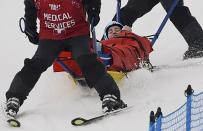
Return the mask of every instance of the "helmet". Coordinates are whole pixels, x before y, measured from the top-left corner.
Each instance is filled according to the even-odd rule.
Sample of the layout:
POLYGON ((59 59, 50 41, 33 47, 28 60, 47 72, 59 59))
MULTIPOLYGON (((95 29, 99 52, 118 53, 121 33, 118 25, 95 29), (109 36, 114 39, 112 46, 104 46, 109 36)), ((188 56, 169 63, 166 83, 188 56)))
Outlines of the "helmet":
POLYGON ((104 37, 105 40, 108 39, 108 31, 110 27, 115 26, 119 26, 121 28, 124 26, 120 23, 116 21, 112 21, 110 22, 109 22, 105 28, 103 37, 104 37))

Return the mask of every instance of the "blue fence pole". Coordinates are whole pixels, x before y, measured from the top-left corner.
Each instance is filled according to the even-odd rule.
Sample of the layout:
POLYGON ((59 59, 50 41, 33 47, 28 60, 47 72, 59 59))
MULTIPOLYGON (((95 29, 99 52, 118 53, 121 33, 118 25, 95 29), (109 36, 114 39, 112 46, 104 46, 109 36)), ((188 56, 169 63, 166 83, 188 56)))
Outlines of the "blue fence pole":
POLYGON ((150 114, 150 120, 149 127, 149 131, 155 131, 155 116, 153 111, 151 111, 150 114))
POLYGON ((190 131, 191 129, 191 107, 192 97, 193 96, 189 95, 187 97, 186 112, 186 131, 190 131))
POLYGON ((187 90, 185 90, 185 96, 187 97, 186 108, 186 131, 190 131, 191 129, 191 115, 192 101, 192 96, 194 92, 194 91, 191 86, 192 85, 188 85, 187 90))
POLYGON ((162 117, 163 115, 162 114, 161 107, 159 107, 158 106, 157 111, 155 115, 156 121, 156 128, 155 126, 156 130, 157 131, 161 131, 162 121, 162 117))
POLYGON ((154 36, 154 37, 151 42, 152 43, 152 47, 158 38, 166 23, 173 12, 175 8, 179 1, 180 0, 174 0, 167 14, 161 24, 154 36))
POLYGON ((156 131, 161 131, 162 119, 162 115, 160 115, 157 120, 156 125, 156 131))

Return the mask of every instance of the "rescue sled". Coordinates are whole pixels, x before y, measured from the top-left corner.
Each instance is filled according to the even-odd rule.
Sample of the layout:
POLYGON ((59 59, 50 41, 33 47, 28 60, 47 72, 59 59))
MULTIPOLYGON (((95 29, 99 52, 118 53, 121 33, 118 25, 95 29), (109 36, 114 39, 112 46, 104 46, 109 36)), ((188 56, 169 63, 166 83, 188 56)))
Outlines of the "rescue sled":
MULTIPOLYGON (((107 72, 112 76, 114 80, 118 82, 119 81, 129 72, 137 69, 141 67, 140 63, 147 62, 149 57, 149 53, 153 51, 151 44, 151 42, 147 39, 149 38, 139 36, 131 32, 127 31, 121 31, 121 33, 119 33, 118 37, 107 40, 101 41, 102 51, 98 52, 97 51, 98 60, 102 62, 106 68, 107 72)), ((53 68, 54 72, 61 72, 65 71, 70 74, 73 79, 78 83, 83 86, 86 86, 87 84, 80 69, 78 65, 72 57, 71 52, 67 51, 62 51, 56 60, 53 64, 53 68)), ((90 39, 90 44, 93 44, 92 43, 90 39)), ((89 46, 93 49, 92 45, 89 46)))

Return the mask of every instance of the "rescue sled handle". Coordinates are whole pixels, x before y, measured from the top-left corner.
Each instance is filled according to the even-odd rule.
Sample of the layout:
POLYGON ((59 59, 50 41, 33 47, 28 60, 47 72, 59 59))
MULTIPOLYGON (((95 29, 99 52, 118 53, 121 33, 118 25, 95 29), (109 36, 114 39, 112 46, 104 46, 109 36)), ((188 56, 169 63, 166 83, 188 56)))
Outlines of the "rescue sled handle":
POLYGON ((24 16, 23 18, 22 16, 19 20, 19 25, 21 32, 26 34, 26 33, 30 35, 31 36, 35 36, 33 35, 34 33, 34 32, 28 28, 29 29, 25 30, 26 24, 24 16), (28 30, 30 31, 27 31, 28 30))
POLYGON ((91 30, 93 42, 93 49, 94 53, 98 54, 97 53, 96 44, 97 44, 96 35, 94 23, 94 16, 91 21, 91 30))
MULTIPOLYGON (((94 53, 98 54, 98 52, 96 48, 97 41, 96 36, 95 27, 93 26, 94 24, 94 16, 91 21, 91 30, 93 42, 93 47, 94 53)), ((116 20, 118 22, 120 22, 120 14, 121 4, 121 0, 117 0, 117 5, 116 20)))
POLYGON ((117 0, 117 8, 116 17, 116 21, 120 23, 120 14, 121 4, 121 0, 117 0))
POLYGON ((22 16, 19 20, 19 24, 20 30, 22 33, 25 33, 25 18, 23 17, 22 16))
POLYGON ((154 35, 154 36, 151 42, 153 47, 153 45, 154 45, 160 34, 168 20, 172 14, 179 1, 180 0, 173 0, 173 2, 170 8, 162 22, 157 31, 154 35))

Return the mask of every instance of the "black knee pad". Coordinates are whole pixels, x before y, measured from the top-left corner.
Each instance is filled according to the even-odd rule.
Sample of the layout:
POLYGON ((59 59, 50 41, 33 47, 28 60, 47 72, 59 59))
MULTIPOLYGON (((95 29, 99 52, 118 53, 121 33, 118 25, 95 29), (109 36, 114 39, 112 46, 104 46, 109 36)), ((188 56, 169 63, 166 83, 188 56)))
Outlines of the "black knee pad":
POLYGON ((93 87, 102 76, 106 73, 105 68, 103 64, 97 60, 97 58, 96 54, 87 54, 89 55, 85 55, 81 56, 78 58, 76 60, 81 69, 84 76, 87 82, 90 87, 93 87))
POLYGON ((172 22, 176 27, 179 31, 181 31, 189 24, 196 19, 191 15, 189 8, 185 6, 177 6, 174 11, 170 18, 170 19, 172 22))

